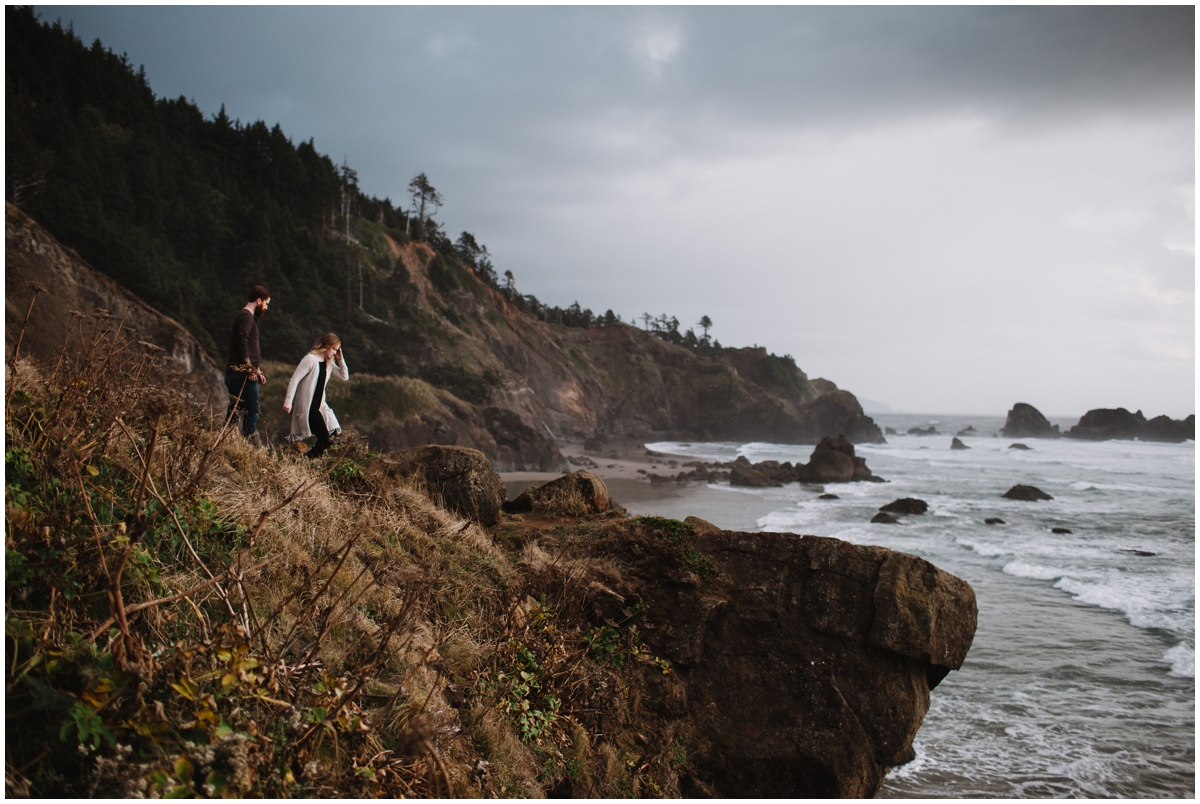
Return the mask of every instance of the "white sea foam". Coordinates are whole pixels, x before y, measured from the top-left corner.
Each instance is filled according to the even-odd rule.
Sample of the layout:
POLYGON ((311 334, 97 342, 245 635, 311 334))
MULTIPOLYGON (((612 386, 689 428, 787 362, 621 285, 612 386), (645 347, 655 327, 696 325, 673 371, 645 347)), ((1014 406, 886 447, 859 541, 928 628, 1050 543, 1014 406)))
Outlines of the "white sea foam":
POLYGON ((955 542, 972 550, 977 554, 984 557, 995 557, 1012 554, 1013 550, 1007 547, 968 540, 960 537, 956 537, 955 542))
POLYGON ((1039 580, 1054 580, 1062 577, 1065 571, 1061 569, 1034 564, 1030 564, 1023 561, 1018 560, 1007 563, 1001 570, 1006 574, 1018 577, 1039 580))
MULTIPOLYGON (((832 501, 815 532, 915 553, 971 582, 979 596, 980 626, 968 665, 937 689, 918 744, 918 762, 892 771, 884 785, 885 796, 950 797, 1173 797, 1194 795, 1195 445, 1029 440, 1030 451, 1008 450, 1011 439, 987 438, 1003 421, 945 417, 944 439, 888 435, 888 444, 855 446, 874 473, 891 481, 890 485, 866 487, 863 498, 832 501), (904 527, 867 524, 875 508, 898 497, 918 497, 931 504, 930 515, 902 517, 904 527), (1000 624, 1045 620, 1078 624, 1078 633, 1064 634, 1061 647, 1046 633, 1006 629, 1000 624), (1056 498, 1034 504, 1000 499, 1005 490, 1018 483, 1037 486, 1056 498), (963 438, 972 450, 948 454, 949 435, 969 422, 985 437, 963 438), (1030 665, 1030 649, 1046 660, 1048 644, 1061 653, 1042 670, 1030 665), (1056 599, 1073 611, 1049 615, 1056 599), (1111 645, 1111 655, 1097 656, 1096 644, 1111 645), (986 526, 983 519, 998 516, 1007 524, 986 526)), ((929 417, 877 416, 875 421, 899 430, 925 425, 929 417)))
POLYGON ((1163 653, 1162 662, 1172 665, 1168 675, 1179 678, 1195 678, 1195 647, 1186 643, 1181 643, 1163 653))

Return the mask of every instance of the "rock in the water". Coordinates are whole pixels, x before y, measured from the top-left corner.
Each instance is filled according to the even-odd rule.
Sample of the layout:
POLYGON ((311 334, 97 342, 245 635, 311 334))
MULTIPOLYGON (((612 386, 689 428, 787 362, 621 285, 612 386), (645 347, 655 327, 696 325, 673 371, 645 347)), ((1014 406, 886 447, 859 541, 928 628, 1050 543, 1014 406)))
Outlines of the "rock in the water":
POLYGON ((898 435, 897 431, 890 427, 885 427, 885 435, 898 435))
POLYGON ((765 472, 751 466, 735 462, 730 471, 730 484, 734 486, 755 487, 778 487, 783 485, 782 483, 772 480, 765 472))
POLYGON ((890 524, 894 524, 899 522, 899 518, 894 515, 889 513, 880 512, 872 516, 871 523, 890 524))
POLYGON ((763 472, 753 469, 743 469, 739 467, 734 467, 730 472, 730 484, 734 486, 755 487, 778 487, 784 484, 773 481, 763 472))
POLYGON ((1031 450, 1032 448, 1022 443, 1014 443, 1009 445, 1008 449, 1025 450, 1031 450))
POLYGON ((954 437, 952 440, 950 448, 953 450, 966 450, 971 448, 966 445, 958 438, 954 437))
POLYGON ((1056 438, 1061 436, 1058 426, 1050 424, 1046 418, 1035 408, 1031 405, 1019 402, 1008 412, 1005 425, 1000 432, 1006 437, 1026 438, 1024 437, 1056 438))
POLYGON ((1070 529, 1063 527, 1055 527, 1050 530, 1054 534, 1072 534, 1072 531, 1070 529))
POLYGON ((853 444, 843 437, 843 436, 823 438, 813 451, 808 463, 795 466, 793 472, 796 478, 802 482, 811 483, 862 481, 882 482, 882 479, 873 475, 866 465, 865 459, 855 455, 853 444))
POLYGON ((1001 525, 1006 524, 1004 520, 1000 518, 996 517, 988 518, 984 520, 986 525, 1001 525))
POLYGON ((1117 551, 1144 557, 1152 557, 1157 555, 1156 553, 1138 549, 1120 549, 1117 551))
POLYGON ((908 435, 927 436, 936 435, 937 433, 935 426, 931 425, 928 428, 924 429, 917 427, 910 428, 907 432, 908 435))
POLYGON ((515 499, 504 504, 504 511, 511 513, 551 513, 574 516, 584 516, 608 511, 611 504, 607 485, 594 474, 584 471, 578 471, 556 479, 541 486, 528 489, 515 499))
POLYGON ((879 511, 900 514, 924 514, 928 509, 928 505, 925 501, 914 498, 902 498, 885 505, 878 509, 879 511))
POLYGON ((652 654, 672 662, 669 675, 648 664, 639 676, 670 711, 670 724, 694 734, 707 748, 705 788, 717 796, 747 798, 874 797, 888 768, 905 760, 929 704, 930 691, 951 670, 961 666, 973 639, 977 617, 975 594, 967 583, 914 556, 822 537, 722 531, 692 534, 666 519, 644 518, 611 523, 604 529, 577 535, 554 535, 555 551, 566 559, 546 567, 546 587, 560 586, 565 578, 594 593, 595 623, 620 614, 620 600, 644 602, 644 639, 652 654), (586 555, 605 560, 580 578, 586 555), (622 561, 619 574, 606 569, 615 555, 622 561))
POLYGON ((1029 485, 1017 484, 1001 496, 1010 499, 1026 501, 1053 500, 1052 496, 1037 488, 1029 485))
POLYGON ((830 493, 822 494, 817 499, 829 500, 833 500, 840 499, 838 495, 830 493))
POLYGON ((972 425, 968 425, 967 427, 961 430, 956 433, 957 436, 973 436, 979 434, 972 425))
POLYGON ((1179 442, 1195 439, 1195 419, 1194 414, 1181 422, 1165 416, 1159 416, 1147 422, 1141 410, 1133 414, 1123 408, 1112 409, 1096 409, 1088 411, 1067 433, 1067 437, 1088 440, 1126 440, 1139 439, 1144 441, 1179 442))
POLYGON ((444 508, 490 528, 498 522, 505 495, 503 483, 484 454, 474 449, 453 446, 427 445, 383 455, 370 466, 370 473, 384 482, 395 479, 403 479, 423 488, 433 501, 444 508))
POLYGON ((1195 440, 1195 418, 1194 413, 1183 420, 1174 420, 1164 415, 1156 417, 1148 421, 1146 425, 1138 435, 1139 439, 1144 441, 1167 442, 1177 443, 1187 440, 1195 440))

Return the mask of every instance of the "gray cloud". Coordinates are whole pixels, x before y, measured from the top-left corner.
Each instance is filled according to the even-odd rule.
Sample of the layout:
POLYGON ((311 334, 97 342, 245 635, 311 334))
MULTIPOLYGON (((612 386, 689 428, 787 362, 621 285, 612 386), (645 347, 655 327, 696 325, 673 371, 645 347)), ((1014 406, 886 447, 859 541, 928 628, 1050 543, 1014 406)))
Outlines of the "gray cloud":
POLYGON ((224 103, 232 116, 280 123, 287 133, 355 166, 367 192, 399 199, 411 175, 424 170, 447 198, 447 230, 475 232, 524 289, 552 303, 580 302, 624 314, 668 311, 689 322, 710 314, 724 343, 761 343, 865 396, 908 410, 1000 412, 1019 397, 1060 415, 1113 403, 1186 416, 1194 406, 1194 9, 1190 7, 758 7, 519 7, 126 7, 42 8, 144 65, 159 96, 186 95, 211 114, 224 103))

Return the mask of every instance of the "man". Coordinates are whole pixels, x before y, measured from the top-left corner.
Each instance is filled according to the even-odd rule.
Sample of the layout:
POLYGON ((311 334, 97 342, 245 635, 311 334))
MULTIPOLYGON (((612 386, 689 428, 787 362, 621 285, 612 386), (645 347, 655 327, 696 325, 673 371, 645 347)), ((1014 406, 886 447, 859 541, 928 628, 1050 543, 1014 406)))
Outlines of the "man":
POLYGON ((242 432, 249 439, 255 439, 257 423, 260 414, 259 385, 266 383, 266 378, 259 369, 260 353, 258 330, 258 320, 265 314, 270 302, 270 293, 264 286, 255 285, 248 295, 249 301, 237 314, 232 329, 225 382, 230 395, 230 403, 226 418, 227 422, 234 414, 236 409, 242 412, 242 432))

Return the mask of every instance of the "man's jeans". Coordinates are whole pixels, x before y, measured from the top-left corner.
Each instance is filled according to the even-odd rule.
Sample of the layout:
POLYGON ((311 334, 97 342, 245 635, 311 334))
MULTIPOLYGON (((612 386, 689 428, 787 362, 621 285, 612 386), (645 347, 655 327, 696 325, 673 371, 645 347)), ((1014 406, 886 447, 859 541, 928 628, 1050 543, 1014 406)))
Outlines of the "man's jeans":
POLYGON ((248 438, 255 433, 260 413, 259 394, 259 384, 255 381, 247 381, 247 375, 235 372, 227 372, 225 376, 225 383, 230 395, 230 402, 227 414, 227 419, 234 414, 235 402, 240 393, 240 400, 236 404, 236 408, 243 413, 242 424, 242 432, 248 438))

